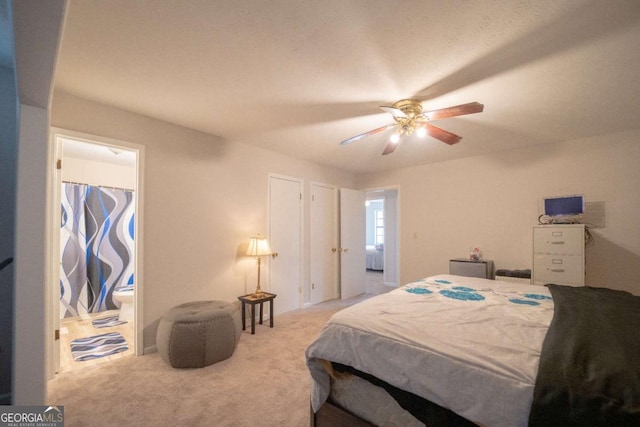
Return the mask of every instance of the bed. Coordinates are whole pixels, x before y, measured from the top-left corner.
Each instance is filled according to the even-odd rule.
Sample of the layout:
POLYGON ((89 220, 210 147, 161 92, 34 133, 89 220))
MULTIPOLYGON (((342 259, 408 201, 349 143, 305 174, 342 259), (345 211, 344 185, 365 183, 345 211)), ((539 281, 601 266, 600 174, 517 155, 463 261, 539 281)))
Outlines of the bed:
POLYGON ((635 330, 640 321, 640 299, 625 292, 589 287, 574 288, 554 285, 546 287, 439 274, 367 300, 336 313, 306 350, 306 360, 312 379, 311 402, 311 424, 316 426, 331 425, 466 425, 499 426, 584 425, 640 425, 640 351, 640 334, 635 330))
POLYGON ((366 245, 366 269, 371 270, 382 271, 384 268, 384 251, 379 244, 378 247, 371 245, 366 245))

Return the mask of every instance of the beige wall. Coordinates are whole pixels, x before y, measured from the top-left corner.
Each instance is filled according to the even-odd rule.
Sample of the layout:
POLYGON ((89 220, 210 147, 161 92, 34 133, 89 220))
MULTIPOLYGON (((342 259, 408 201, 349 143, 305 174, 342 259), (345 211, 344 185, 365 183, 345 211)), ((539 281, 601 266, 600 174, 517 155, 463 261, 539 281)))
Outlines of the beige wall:
MULTIPOLYGON (((254 290, 256 281, 256 261, 243 256, 249 237, 256 233, 267 234, 268 174, 272 173, 304 179, 306 196, 311 181, 323 182, 341 187, 354 187, 355 177, 349 174, 243 144, 234 143, 203 133, 79 98, 63 93, 55 93, 52 107, 52 126, 135 143, 145 146, 144 211, 144 348, 154 345, 158 320, 167 309, 183 302, 204 299, 234 300, 237 296, 254 290)), ((303 287, 308 287, 309 256, 308 241, 308 211, 305 211, 305 243, 303 287)))
POLYGON ((14 41, 14 52, 19 100, 18 114, 19 130, 15 235, 14 299, 13 350, 13 385, 12 405, 41 405, 46 403, 46 379, 47 373, 45 355, 51 354, 53 318, 46 303, 48 266, 45 260, 49 251, 48 226, 45 220, 49 208, 47 204, 47 180, 51 173, 47 148, 49 124, 49 107, 57 48, 66 4, 65 0, 53 0, 46 2, 35 0, 24 0, 11 3, 14 41))
POLYGON ((46 144, 49 126, 49 110, 20 103, 18 163, 15 234, 15 278, 14 301, 14 343, 13 396, 12 405, 37 405, 44 404, 46 400, 46 362, 43 355, 48 354, 48 346, 52 344, 50 332, 54 328, 49 328, 52 317, 47 300, 47 288, 45 284, 49 273, 44 261, 48 252, 47 241, 48 225, 44 219, 47 213, 51 213, 47 203, 47 178, 50 174, 46 144))
POLYGON ((522 269, 532 267, 532 226, 537 223, 540 199, 546 196, 574 194, 584 194, 587 204, 587 220, 600 226, 592 229, 595 242, 586 249, 586 280, 589 285, 622 289, 640 294, 640 158, 640 130, 527 149, 520 149, 489 155, 403 169, 397 171, 359 177, 359 188, 400 185, 401 203, 401 284, 434 274, 448 272, 448 259, 467 256, 471 245, 480 245, 485 258, 494 260, 497 268, 522 269))
MULTIPOLYGON (((17 119, 18 115, 14 70, 0 65, 0 142, 0 196, 0 254, 0 262, 14 256, 14 235, 16 198, 17 153, 18 147, 17 119)), ((9 265, 4 269, 0 271, 0 326, 0 367, 0 404, 9 404, 11 393, 13 338, 13 291, 14 265, 9 265)))

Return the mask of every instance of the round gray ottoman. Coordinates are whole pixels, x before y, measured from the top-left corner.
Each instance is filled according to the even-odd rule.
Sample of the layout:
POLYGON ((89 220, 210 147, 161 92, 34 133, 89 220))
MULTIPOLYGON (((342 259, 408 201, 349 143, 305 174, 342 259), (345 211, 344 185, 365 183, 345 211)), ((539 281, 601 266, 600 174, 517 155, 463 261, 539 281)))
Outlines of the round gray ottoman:
POLYGON ((157 332, 156 341, 158 351, 165 362, 175 368, 197 368, 204 367, 231 357, 239 341, 241 332, 241 316, 239 303, 229 303, 221 301, 198 301, 183 304, 170 309, 160 321, 157 332))

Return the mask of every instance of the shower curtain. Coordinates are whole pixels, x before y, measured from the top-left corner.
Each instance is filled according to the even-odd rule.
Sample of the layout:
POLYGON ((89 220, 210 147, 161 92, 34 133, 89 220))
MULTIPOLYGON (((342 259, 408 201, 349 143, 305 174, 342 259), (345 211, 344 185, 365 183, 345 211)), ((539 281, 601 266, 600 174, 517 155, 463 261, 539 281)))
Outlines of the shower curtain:
POLYGON ((134 192, 129 190, 115 189, 82 184, 63 183, 61 195, 61 267, 60 271, 61 303, 60 314, 61 318, 79 316, 119 308, 119 304, 112 295, 115 288, 134 284, 134 192))

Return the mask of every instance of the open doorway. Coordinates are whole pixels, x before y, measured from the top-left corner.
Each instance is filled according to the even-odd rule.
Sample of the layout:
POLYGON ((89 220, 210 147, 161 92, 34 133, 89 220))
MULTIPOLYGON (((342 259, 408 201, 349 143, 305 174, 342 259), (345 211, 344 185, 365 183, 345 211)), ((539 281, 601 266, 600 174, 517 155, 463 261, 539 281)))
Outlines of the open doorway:
POLYGON ((56 163, 56 171, 52 189, 52 245, 51 292, 51 321, 56 332, 50 359, 50 378, 57 372, 68 371, 134 354, 141 354, 141 244, 141 188, 140 183, 141 149, 131 144, 63 131, 53 131, 53 141, 56 163))
POLYGON ((366 265, 369 282, 373 281, 376 284, 397 287, 399 283, 398 270, 398 220, 399 216, 398 188, 367 190, 366 195, 366 265))

